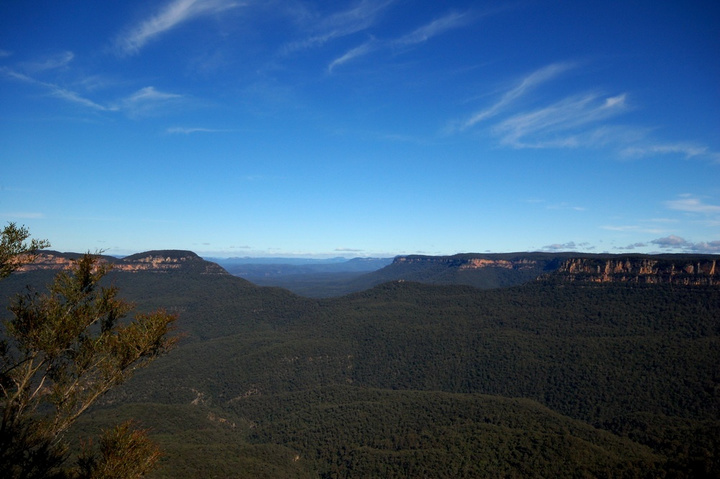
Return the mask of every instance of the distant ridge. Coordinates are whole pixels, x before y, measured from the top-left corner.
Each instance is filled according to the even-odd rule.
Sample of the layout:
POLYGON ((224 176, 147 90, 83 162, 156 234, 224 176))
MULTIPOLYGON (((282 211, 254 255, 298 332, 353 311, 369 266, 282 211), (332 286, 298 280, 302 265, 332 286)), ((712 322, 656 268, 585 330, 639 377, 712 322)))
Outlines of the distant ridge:
POLYGON ((353 283, 354 290, 365 289, 384 282, 401 280, 432 284, 462 284, 484 289, 514 286, 535 280, 538 276, 557 270, 565 259, 573 258, 573 253, 528 253, 519 252, 491 254, 465 253, 448 256, 433 256, 417 255, 399 256, 388 266, 359 278, 353 283))
MULTIPOLYGON (((383 283, 402 280, 428 284, 448 285, 455 284, 472 286, 481 289, 491 289, 515 286, 534 281, 603 283, 620 282, 643 284, 720 285, 720 255, 666 254, 602 254, 567 252, 558 253, 538 252, 492 253, 465 253, 448 256, 409 255, 395 257, 389 265, 386 259, 371 259, 360 261, 334 264, 310 265, 306 267, 283 265, 264 265, 253 275, 252 265, 229 265, 230 272, 215 262, 206 261, 195 253, 187 250, 152 250, 121 258, 105 255, 99 255, 101 261, 112 265, 114 271, 164 273, 174 271, 190 273, 241 276, 266 286, 282 286, 306 296, 337 296, 365 290, 383 283), (302 278, 307 278, 304 289, 291 287, 302 284, 302 278), (342 274, 332 273, 337 268, 342 268, 342 274), (374 265, 379 268, 373 271, 366 272, 374 265), (313 284, 317 284, 318 293, 313 290, 313 284)), ((81 254, 44 250, 39 253, 34 262, 23 267, 19 272, 68 269, 81 254)))
POLYGON ((599 282, 632 282, 653 284, 660 283, 720 285, 720 255, 663 254, 657 255, 599 254, 570 252, 556 253, 535 252, 525 253, 513 253, 485 254, 466 253, 449 256, 426 256, 420 255, 398 256, 390 265, 356 279, 351 286, 355 292, 386 282, 401 280, 432 284, 463 284, 485 289, 514 286, 537 280, 548 281, 599 282))
MULTIPOLYGON (((192 251, 182 250, 154 250, 135 254, 122 258, 105 255, 98 255, 101 262, 112 265, 113 271, 132 272, 147 271, 145 272, 166 273, 172 271, 196 272, 202 274, 230 274, 217 264, 205 260, 192 251)), ((75 253, 65 253, 49 250, 42 250, 37 254, 35 261, 22 267, 19 271, 24 272, 43 270, 63 270, 71 268, 74 263, 83 254, 75 253)))

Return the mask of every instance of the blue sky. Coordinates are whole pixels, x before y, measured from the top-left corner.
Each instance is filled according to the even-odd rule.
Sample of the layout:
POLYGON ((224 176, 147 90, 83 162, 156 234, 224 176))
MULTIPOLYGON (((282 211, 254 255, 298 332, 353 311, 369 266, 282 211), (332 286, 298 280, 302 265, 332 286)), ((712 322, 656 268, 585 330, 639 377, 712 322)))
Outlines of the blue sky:
POLYGON ((155 249, 189 249, 205 256, 377 256, 554 250, 598 252, 720 252, 720 7, 714 1, 416 1, 398 0, 312 1, 168 0, 154 1, 36 0, 0 3, 0 220, 27 225, 36 237, 50 239, 54 249, 79 252, 100 250, 119 255, 155 249))

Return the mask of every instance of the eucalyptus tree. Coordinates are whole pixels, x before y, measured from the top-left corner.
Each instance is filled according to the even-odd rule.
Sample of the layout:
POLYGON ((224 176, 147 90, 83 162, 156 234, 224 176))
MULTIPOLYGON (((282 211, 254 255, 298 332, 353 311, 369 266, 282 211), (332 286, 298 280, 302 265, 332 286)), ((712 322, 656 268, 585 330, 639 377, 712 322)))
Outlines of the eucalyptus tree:
MULTIPOLYGON (((175 341, 171 333, 176 316, 161 310, 127 319, 133 305, 118 297, 118 288, 100 283, 111 267, 94 255, 86 254, 77 260, 71 270, 58 273, 45 292, 28 291, 15 297, 9 306, 10 316, 0 333, 0 477, 34 478, 101 477, 140 477, 152 468, 160 453, 144 432, 127 423, 104 432, 96 450, 89 447, 77 454, 78 463, 68 464, 69 448, 66 439, 68 428, 106 392, 128 379, 135 370, 148 364, 172 347, 175 341)), ((11 223, 0 232, 0 274, 5 277, 33 259, 36 251, 49 245, 47 241, 29 240, 28 230, 11 223)))

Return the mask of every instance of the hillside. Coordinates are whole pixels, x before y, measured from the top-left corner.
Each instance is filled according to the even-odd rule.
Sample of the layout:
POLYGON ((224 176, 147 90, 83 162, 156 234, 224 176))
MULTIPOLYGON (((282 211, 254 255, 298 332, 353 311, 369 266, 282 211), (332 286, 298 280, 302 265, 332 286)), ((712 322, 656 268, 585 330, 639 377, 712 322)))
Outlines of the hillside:
POLYGON ((461 284, 483 289, 510 287, 533 281, 542 276, 543 280, 591 282, 637 282, 717 285, 720 281, 720 267, 717 255, 620 255, 573 253, 530 253, 474 254, 469 253, 450 256, 428 256, 416 255, 396 257, 390 265, 354 278, 341 278, 331 291, 337 294, 324 294, 323 284, 316 283, 318 294, 309 288, 295 290, 291 284, 265 279, 264 285, 288 286, 295 291, 310 296, 325 296, 346 294, 365 290, 382 283, 401 280, 441 285, 461 284))
MULTIPOLYGON (((153 477, 418 477, 717 477, 720 472, 720 316, 720 287, 679 283, 566 281, 561 277, 543 279, 508 288, 484 290, 465 285, 433 285, 395 280, 342 298, 307 299, 277 288, 264 288, 228 274, 204 274, 205 267, 187 270, 115 272, 108 278, 143 310, 162 306, 180 313, 179 327, 185 335, 179 347, 112 394, 77 426, 76 435, 130 416, 141 420, 166 450, 163 466, 153 477)), ((4 296, 24 282, 45 277, 47 270, 17 274, 0 284, 4 296)))
MULTIPOLYGON (((659 283, 714 286, 720 284, 720 259, 715 255, 618 255, 575 253, 545 253, 461 254, 450 256, 399 256, 393 259, 364 258, 323 260, 307 263, 286 263, 281 260, 267 260, 257 263, 244 263, 252 259, 228 259, 223 261, 224 267, 215 262, 207 261, 190 251, 160 250, 141 253, 122 258, 101 255, 101 261, 111 264, 116 272, 134 272, 143 271, 161 273, 172 271, 193 272, 204 274, 233 274, 261 286, 277 286, 307 297, 336 297, 365 290, 386 282, 403 280, 438 285, 461 284, 483 289, 510 287, 537 280, 561 282, 610 282, 659 283)), ((43 251, 33 263, 22 268, 20 272, 67 269, 80 254, 43 251)))

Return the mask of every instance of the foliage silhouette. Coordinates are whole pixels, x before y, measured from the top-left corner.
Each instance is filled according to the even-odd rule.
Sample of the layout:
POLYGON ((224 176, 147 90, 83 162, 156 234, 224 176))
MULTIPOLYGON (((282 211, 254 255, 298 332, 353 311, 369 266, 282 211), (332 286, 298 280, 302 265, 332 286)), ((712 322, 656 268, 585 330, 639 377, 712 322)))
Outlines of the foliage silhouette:
MULTIPOLYGON (((67 430, 94 403, 109 390, 127 380, 135 370, 145 366, 172 347, 176 340, 168 337, 177 316, 161 311, 138 315, 131 321, 123 320, 133 307, 118 297, 117 287, 98 286, 110 267, 88 253, 78 259, 72 271, 59 273, 46 293, 40 294, 30 290, 16 296, 10 307, 11 319, 5 322, 0 344, 0 405, 2 416, 0 426, 0 476, 21 478, 42 477, 109 477, 103 471, 110 469, 120 471, 117 458, 121 452, 137 465, 139 456, 148 456, 144 463, 150 465, 156 452, 148 446, 146 434, 124 425, 103 436, 101 453, 96 457, 87 452, 80 469, 65 465, 68 449, 65 437, 67 430)), ((11 271, 27 260, 16 255, 27 253, 44 242, 23 243, 27 238, 27 230, 10 225, 3 231, 1 271, 11 271)), ((147 468, 127 469, 127 474, 112 477, 139 477, 147 468)))

